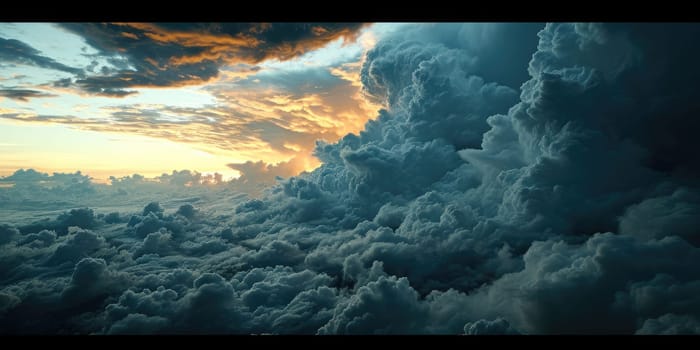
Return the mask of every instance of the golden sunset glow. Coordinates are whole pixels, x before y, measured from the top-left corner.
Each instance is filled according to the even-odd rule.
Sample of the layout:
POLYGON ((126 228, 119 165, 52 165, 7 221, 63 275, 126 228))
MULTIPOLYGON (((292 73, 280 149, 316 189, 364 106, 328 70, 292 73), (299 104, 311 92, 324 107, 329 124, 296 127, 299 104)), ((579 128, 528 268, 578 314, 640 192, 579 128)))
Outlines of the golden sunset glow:
POLYGON ((286 39, 278 39, 285 31, 272 24, 201 25, 185 26, 142 23, 75 25, 31 24, 1 24, 0 33, 12 40, 22 54, 15 65, 0 74, 0 81, 5 90, 0 96, 0 175, 7 175, 20 168, 31 168, 48 173, 81 171, 104 183, 109 176, 123 176, 136 173, 153 177, 179 168, 236 177, 241 173, 228 165, 251 162, 273 165, 285 162, 285 176, 314 169, 321 164, 312 154, 317 139, 332 142, 347 134, 359 132, 367 120, 375 117, 380 106, 365 98, 360 80, 360 70, 364 53, 371 48, 382 31, 367 25, 338 26, 312 25, 286 39), (81 52, 90 52, 96 59, 81 61, 81 52), (63 38, 64 47, 58 47, 50 38, 63 38), (160 47, 157 56, 149 47, 154 45, 160 47), (47 33, 46 38, 26 33, 47 33), (268 33, 277 39, 266 39, 268 33))

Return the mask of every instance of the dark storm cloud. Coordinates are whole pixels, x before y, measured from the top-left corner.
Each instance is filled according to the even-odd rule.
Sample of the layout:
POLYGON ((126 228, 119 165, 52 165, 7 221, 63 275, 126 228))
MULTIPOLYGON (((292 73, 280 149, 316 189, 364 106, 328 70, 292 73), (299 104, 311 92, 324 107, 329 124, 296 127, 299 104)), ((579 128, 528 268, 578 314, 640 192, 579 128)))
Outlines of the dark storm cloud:
POLYGON ((67 241, 57 247, 54 253, 47 262, 49 264, 58 264, 69 261, 69 262, 76 263, 82 257, 88 255, 99 248, 103 243, 102 238, 90 231, 84 230, 80 230, 67 241))
POLYGON ((344 303, 340 304, 333 318, 325 326, 320 329, 320 334, 329 333, 337 334, 356 333, 372 334, 393 333, 401 333, 408 334, 420 332, 422 320, 427 316, 426 310, 420 307, 417 292, 411 288, 406 278, 397 279, 393 276, 388 278, 383 277, 358 289, 356 293, 344 303))
MULTIPOLYGON (((535 77, 523 86, 522 102, 510 110, 509 118, 521 146, 520 161, 530 164, 517 170, 520 174, 500 208, 501 213, 509 216, 508 220, 517 220, 517 216, 535 218, 539 214, 546 218, 558 218, 559 223, 525 219, 539 229, 554 228, 561 232, 575 233, 616 230, 618 216, 624 214, 624 209, 650 195, 655 197, 665 195, 697 173, 692 160, 695 155, 680 156, 695 142, 691 130, 700 131, 688 114, 697 108, 694 102, 687 100, 688 89, 666 90, 671 82, 682 83, 686 74, 671 68, 672 63, 663 55, 657 55, 658 47, 648 47, 649 53, 640 50, 655 40, 661 40, 658 44, 670 53, 686 49, 676 36, 693 36, 697 28, 670 27, 667 31, 650 25, 627 29, 630 34, 616 27, 588 26, 562 24, 548 26, 540 35, 540 50, 534 55, 530 65, 531 74, 535 77), (677 129, 679 123, 684 125, 684 132, 677 129), (619 52, 620 48, 628 48, 629 53, 619 52), (669 42, 676 42, 676 47, 667 47, 669 42), (656 69, 667 72, 661 76, 656 69)), ((466 159, 484 163, 488 152, 500 152, 500 144, 494 143, 495 149, 482 144, 483 150, 462 152, 466 159)), ((503 165, 502 170, 513 169, 512 165, 503 165)), ((689 63, 688 70, 697 69, 689 63)))
POLYGON ((63 300, 69 303, 79 303, 91 299, 123 290, 128 281, 126 275, 109 270, 104 259, 86 258, 82 258, 75 266, 69 283, 63 291, 61 296, 63 300))
POLYGON ((24 89, 0 89, 0 97, 4 97, 21 101, 26 102, 33 98, 49 97, 53 97, 57 95, 55 95, 36 90, 24 89))
POLYGON ((131 92, 125 89, 133 87, 164 87, 203 83, 217 76, 221 66, 241 63, 254 64, 269 59, 287 60, 324 45, 329 42, 341 37, 352 39, 363 25, 359 24, 290 23, 256 24, 235 23, 209 24, 185 23, 181 24, 163 23, 101 24, 65 23, 63 27, 83 37, 89 44, 108 56, 118 55, 127 58, 129 65, 102 75, 78 79, 75 83, 88 92, 121 97, 131 92))
POLYGON ((700 195, 695 191, 688 188, 680 188, 669 195, 646 199, 627 208, 624 215, 619 220, 619 232, 647 239, 656 238, 662 238, 668 235, 677 235, 696 245, 700 244, 700 237, 696 231, 700 224, 700 195))
POLYGON ((19 228, 23 233, 31 233, 46 229, 47 230, 54 230, 61 234, 65 234, 71 226, 75 226, 88 229, 96 227, 98 223, 95 218, 94 213, 90 208, 82 208, 80 209, 73 209, 58 216, 56 220, 45 220, 36 222, 19 228))
POLYGON ((492 321, 486 320, 481 320, 474 322, 470 322, 465 325, 464 329, 464 333, 468 335, 485 335, 489 334, 493 335, 514 334, 518 334, 510 325, 504 318, 499 318, 492 321))
MULTIPOLYGON (((530 24, 417 26, 388 37, 368 53, 361 73, 365 90, 388 105, 360 134, 350 134, 333 144, 318 141, 315 154, 324 162, 317 170, 283 179, 275 177, 289 164, 232 164, 244 177, 229 184, 231 189, 256 176, 275 183, 258 198, 234 197, 219 184, 204 192, 197 183, 197 173, 187 171, 164 174, 157 184, 136 176, 113 180, 114 189, 141 201, 108 222, 101 209, 68 211, 29 229, 18 221, 1 227, 6 239, 0 254, 0 329, 6 333, 49 333, 75 331, 82 333, 199 333, 426 334, 697 333, 700 329, 700 252, 697 225, 699 173, 696 160, 698 125, 693 120, 700 103, 694 85, 699 52, 690 44, 700 33, 700 26, 681 24, 555 24, 537 27, 530 24), (166 188, 182 200, 163 205, 149 188, 166 188), (493 57, 503 49, 522 63, 493 57), (186 197, 177 188, 191 188, 198 198, 186 197), (41 312, 57 315, 47 319, 27 317, 41 312)), ((48 175, 24 170, 12 176, 15 185, 47 181, 48 175)))
POLYGON ((695 315, 696 299, 698 272, 692 267, 700 257, 700 251, 676 237, 645 243, 630 238, 607 233, 595 235, 581 246, 567 244, 562 241, 535 242, 524 256, 525 269, 517 273, 506 275, 484 290, 485 296, 476 295, 477 300, 488 300, 491 306, 499 305, 497 313, 505 315, 518 325, 519 329, 529 333, 634 333, 641 322, 648 318, 656 318, 668 312, 674 312, 695 315))
POLYGON ((19 231, 15 227, 8 224, 2 223, 4 224, 0 224, 0 245, 6 244, 12 242, 19 233, 19 231))
POLYGON ((643 327, 634 334, 651 335, 669 335, 690 334, 695 335, 700 334, 700 322, 696 317, 686 316, 681 316, 673 314, 667 314, 655 319, 650 319, 644 322, 643 327))
MULTIPOLYGON (((471 24, 451 23, 429 24, 422 26, 409 26, 403 27, 400 34, 394 36, 394 40, 411 41, 420 42, 428 45, 438 43, 448 49, 461 50, 469 61, 479 72, 479 76, 488 81, 492 81, 516 89, 531 77, 519 64, 512 64, 516 62, 526 62, 530 60, 531 56, 537 49, 537 39, 533 39, 542 28, 544 23, 489 23, 471 24), (506 40, 509 45, 498 45, 493 43, 506 40)), ((404 44, 404 48, 409 48, 412 44, 404 44)), ((418 59, 421 55, 417 55, 412 59, 418 59)))
POLYGON ((57 70, 73 74, 77 76, 83 76, 84 72, 81 69, 70 67, 58 62, 51 58, 41 55, 41 52, 21 41, 13 39, 0 38, 0 61, 21 64, 33 65, 38 67, 57 70))

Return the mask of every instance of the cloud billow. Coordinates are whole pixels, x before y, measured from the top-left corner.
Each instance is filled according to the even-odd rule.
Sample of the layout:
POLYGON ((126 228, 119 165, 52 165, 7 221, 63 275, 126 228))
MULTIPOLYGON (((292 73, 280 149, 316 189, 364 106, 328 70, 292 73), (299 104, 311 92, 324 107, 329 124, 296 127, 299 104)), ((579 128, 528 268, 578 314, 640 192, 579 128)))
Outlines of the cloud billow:
MULTIPOLYGON (((97 333, 530 334, 595 333, 652 334, 697 333, 700 328, 700 278, 697 221, 698 199, 697 136, 700 128, 693 117, 700 103, 693 88, 698 52, 689 45, 700 33, 696 24, 555 24, 463 24, 410 26, 378 43, 366 56, 361 76, 366 92, 387 105, 359 134, 348 134, 336 143, 317 142, 315 153, 324 164, 311 172, 279 181, 257 198, 233 197, 219 187, 200 192, 203 199, 162 205, 144 197, 140 205, 109 219, 97 210, 67 211, 54 220, 0 226, 0 328, 5 333, 97 333), (40 310, 52 312, 53 319, 29 320, 40 310), (506 51, 513 61, 497 56, 506 51)), ((231 164, 270 180, 277 170, 262 163, 231 164)), ((116 181, 124 191, 150 186, 137 177, 116 181)), ((49 176, 22 172, 16 178, 49 176)), ((176 172, 168 178, 180 183, 176 172)))

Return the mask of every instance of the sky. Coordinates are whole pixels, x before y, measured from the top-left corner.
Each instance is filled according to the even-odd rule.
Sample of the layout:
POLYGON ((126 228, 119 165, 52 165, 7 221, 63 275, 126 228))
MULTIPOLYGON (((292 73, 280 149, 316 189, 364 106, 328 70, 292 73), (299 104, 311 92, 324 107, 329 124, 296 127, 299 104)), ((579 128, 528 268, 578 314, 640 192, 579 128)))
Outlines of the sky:
POLYGON ((365 98, 358 78, 364 53, 382 36, 399 28, 401 24, 310 24, 303 26, 276 24, 179 25, 175 24, 1 23, 0 28, 0 176, 6 176, 21 168, 31 168, 50 173, 82 171, 100 182, 111 176, 123 176, 138 173, 149 177, 184 169, 208 173, 218 172, 228 178, 237 177, 240 173, 227 164, 263 161, 267 165, 293 160, 294 174, 317 167, 320 163, 311 155, 316 139, 332 142, 351 132, 358 132, 367 120, 375 115, 381 105, 365 98))
POLYGON ((0 47, 3 80, 1 157, 7 175, 0 176, 0 334, 467 334, 700 334, 700 109, 699 23, 520 23, 294 24, 41 24, 3 25, 0 47), (111 176, 107 181, 92 178, 99 170, 111 176))

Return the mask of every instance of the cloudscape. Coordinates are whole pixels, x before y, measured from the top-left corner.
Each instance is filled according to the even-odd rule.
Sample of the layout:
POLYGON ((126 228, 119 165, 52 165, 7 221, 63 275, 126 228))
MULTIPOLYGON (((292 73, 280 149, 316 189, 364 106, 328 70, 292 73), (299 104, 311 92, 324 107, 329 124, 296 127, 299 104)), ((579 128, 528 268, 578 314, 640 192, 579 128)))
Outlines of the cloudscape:
POLYGON ((679 23, 101 23, 1 23, 0 28, 0 334, 700 334, 700 127, 699 52, 700 25, 679 23))

